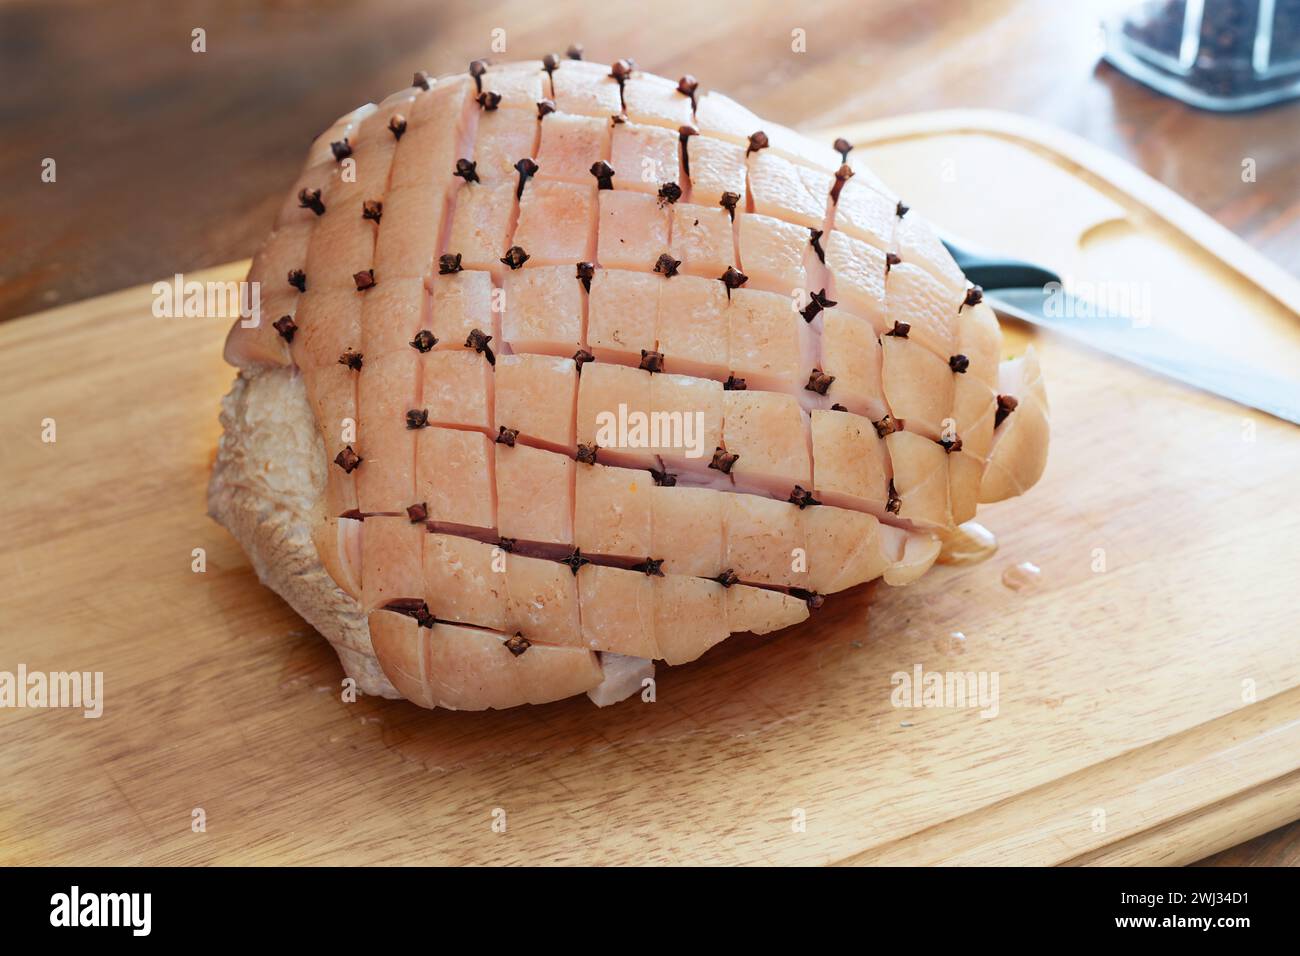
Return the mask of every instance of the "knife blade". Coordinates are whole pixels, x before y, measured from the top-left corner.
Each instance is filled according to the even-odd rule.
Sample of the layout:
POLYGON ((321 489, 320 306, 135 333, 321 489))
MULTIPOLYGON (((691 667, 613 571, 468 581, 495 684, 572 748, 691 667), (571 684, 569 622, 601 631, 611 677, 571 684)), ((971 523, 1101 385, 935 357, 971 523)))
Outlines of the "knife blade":
POLYGON ((1300 380, 1288 380, 1266 374, 1249 365, 1208 352, 1205 345, 1186 340, 1174 333, 1114 311, 1100 309, 1064 290, 1056 273, 1033 264, 974 253, 946 239, 945 244, 970 280, 984 287, 986 300, 996 312, 1060 333, 1076 341, 1139 366, 1295 424, 1300 424, 1300 380))
POLYGON ((1300 425, 1300 383, 1268 375, 1251 366, 1208 354, 1205 346, 1179 337, 1153 325, 1138 325, 1128 318, 1114 315, 1080 318, 1072 316, 1089 315, 1090 306, 1061 290, 1046 290, 1042 288, 1015 288, 986 291, 985 298, 995 311, 1060 333, 1088 346, 1166 376, 1300 425), (1044 305, 1054 297, 1059 297, 1049 316, 1044 305))

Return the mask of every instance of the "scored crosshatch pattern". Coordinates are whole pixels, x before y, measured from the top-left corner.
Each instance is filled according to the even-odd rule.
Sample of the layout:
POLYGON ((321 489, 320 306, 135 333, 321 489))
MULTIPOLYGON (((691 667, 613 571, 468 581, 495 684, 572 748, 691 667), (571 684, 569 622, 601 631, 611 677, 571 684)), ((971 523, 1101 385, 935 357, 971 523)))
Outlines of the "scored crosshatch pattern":
POLYGON ((424 706, 481 707, 545 701, 590 689, 602 680, 597 651, 685 663, 734 631, 768 632, 802 620, 824 595, 883 575, 901 583, 928 567, 939 547, 931 533, 972 518, 977 502, 1018 493, 1011 470, 981 496, 997 426, 1030 418, 1018 441, 1042 440, 1046 420, 1031 361, 999 377, 1000 337, 995 318, 928 228, 838 141, 834 150, 762 121, 725 97, 633 69, 551 58, 498 66, 475 60, 467 73, 435 80, 418 73, 413 87, 343 118, 315 143, 295 191, 249 273, 270 288, 275 321, 233 332, 227 353, 238 363, 295 364, 302 372, 330 465, 315 545, 335 582, 361 602, 380 664, 399 691, 424 706), (619 412, 700 414, 699 457, 673 446, 599 447, 596 416, 619 412), (1019 417, 1007 385, 1033 398, 1019 417))

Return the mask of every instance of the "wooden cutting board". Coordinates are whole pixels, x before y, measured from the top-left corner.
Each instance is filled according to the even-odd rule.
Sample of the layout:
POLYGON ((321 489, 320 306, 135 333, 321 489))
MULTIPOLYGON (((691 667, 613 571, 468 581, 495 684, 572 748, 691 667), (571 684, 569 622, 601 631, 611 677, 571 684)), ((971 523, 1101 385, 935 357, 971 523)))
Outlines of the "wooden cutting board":
MULTIPOLYGON (((6 394, 0 437, 4 537, 0 537, 0 669, 103 671, 105 712, 97 721, 66 710, 0 709, 0 863, 970 863, 1189 862, 1300 816, 1300 635, 1293 591, 1300 576, 1300 511, 1295 504, 1300 429, 1136 370, 1055 337, 1005 325, 1010 353, 1031 339, 1041 352, 1053 411, 1054 445, 1045 478, 1025 497, 980 510, 1001 548, 982 565, 937 568, 916 585, 836 594, 806 625, 764 639, 737 635, 690 666, 660 670, 655 703, 633 700, 600 712, 583 699, 501 713, 428 713, 401 702, 340 700, 340 669, 328 645, 256 580, 236 543, 204 515, 204 486, 217 437, 217 404, 233 373, 219 359, 226 320, 153 318, 147 286, 0 325, 0 374, 6 394), (895 708, 890 675, 924 671, 998 675, 998 715, 986 719, 974 708, 895 708), (1037 589, 1013 591, 1001 582, 1006 568, 1027 560, 1043 569, 1037 589), (57 441, 42 442, 43 420, 54 419, 57 441), (192 571, 194 548, 205 551, 206 571, 192 571)), ((1046 260, 1079 281, 1148 282, 1154 322, 1169 322, 1297 381, 1300 323, 1280 302, 1300 303, 1297 283, 1155 183, 1070 138, 996 114, 939 114, 846 131, 915 208, 983 245, 1046 260)), ((189 279, 240 278, 244 265, 232 264, 189 279)))

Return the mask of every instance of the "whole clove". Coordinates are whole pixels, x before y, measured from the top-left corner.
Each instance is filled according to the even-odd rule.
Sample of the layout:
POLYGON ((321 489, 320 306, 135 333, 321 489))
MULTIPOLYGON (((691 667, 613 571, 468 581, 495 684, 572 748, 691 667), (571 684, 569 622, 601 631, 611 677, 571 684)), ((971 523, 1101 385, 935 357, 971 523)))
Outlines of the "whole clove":
POLYGON ((900 513, 901 507, 901 499, 897 492, 893 479, 890 479, 888 485, 888 497, 886 505, 886 512, 896 515, 900 513))
POLYGON ((883 438, 889 434, 902 430, 902 426, 898 421, 890 415, 886 414, 880 420, 873 422, 875 428, 879 437, 883 438))
POLYGON ((841 137, 836 139, 833 144, 833 148, 841 155, 842 161, 846 163, 848 154, 854 147, 845 139, 841 137))
POLYGON ((468 183, 475 183, 480 181, 476 168, 476 162, 464 158, 456 160, 454 175, 463 179, 468 183))
POLYGON ((439 275, 445 275, 454 274, 462 271, 462 254, 457 253, 453 254, 442 254, 439 258, 439 275))
POLYGON ((591 262, 583 261, 576 264, 576 276, 582 283, 585 289, 589 294, 591 287, 591 283, 594 276, 595 265, 591 262))
POLYGON ((611 66, 610 76, 618 81, 621 88, 629 77, 631 76, 634 69, 634 63, 632 60, 623 58, 615 61, 611 66))
POLYGON ((569 566, 573 575, 577 575, 581 567, 591 562, 582 557, 580 550, 575 547, 574 552, 560 562, 569 566))
POLYGON ((710 463, 708 467, 719 471, 728 475, 740 455, 734 453, 730 453, 721 447, 717 447, 710 463))
POLYGON ((959 437, 951 439, 944 437, 937 440, 937 443, 943 447, 946 453, 960 452, 962 448, 962 441, 959 437))
POLYGON ((285 315, 273 322, 272 326, 287 343, 292 343, 294 335, 297 329, 296 324, 290 315, 285 315))
MULTIPOLYGON (((625 89, 626 81, 632 76, 634 69, 634 63, 631 59, 620 58, 611 65, 610 76, 618 82, 620 93, 620 101, 623 107, 623 122, 626 122, 626 108, 625 89)), ((615 125, 619 122, 616 116, 615 125)))
POLYGON ((748 137, 748 147, 746 151, 746 157, 751 154, 759 151, 769 146, 769 140, 765 132, 760 130, 753 133, 748 137))
POLYGON ((519 430, 500 426, 494 443, 503 444, 509 447, 515 447, 519 432, 519 430))
POLYGON ((417 430, 428 426, 428 409, 410 409, 405 414, 406 429, 411 430, 417 430))
POLYGON ((738 583, 739 577, 733 569, 729 568, 723 571, 713 579, 724 588, 729 588, 738 583))
POLYGON ((601 160, 592 164, 590 168, 590 172, 597 180, 599 190, 613 189, 612 177, 616 174, 614 169, 607 161, 601 160))
POLYGON ((470 62, 468 69, 469 75, 475 80, 476 88, 476 92, 483 93, 482 78, 487 70, 487 61, 483 59, 476 59, 470 62))
POLYGON ((723 384, 724 391, 742 391, 747 390, 747 384, 746 379, 737 377, 731 372, 723 384))
POLYGON ((735 219, 737 205, 741 198, 739 194, 729 191, 724 191, 720 198, 720 205, 727 210, 733 223, 735 219))
POLYGON ((699 131, 694 126, 688 125, 683 125, 679 127, 679 139, 681 146, 681 162, 683 174, 689 178, 690 176, 690 168, 688 142, 690 137, 699 135, 699 131))
POLYGON ((415 72, 413 78, 412 86, 427 91, 431 88, 430 81, 430 75, 425 71, 421 70, 415 72))
POLYGON ((727 269, 720 278, 727 290, 729 300, 732 290, 742 287, 748 280, 748 276, 729 265, 727 269))
POLYGON ((959 353, 954 355, 949 358, 948 363, 951 369, 954 373, 963 374, 967 372, 969 367, 969 360, 967 356, 959 353))
POLYGON ((693 110, 696 105, 696 95, 699 85, 698 80, 692 75, 686 74, 679 78, 677 89, 679 93, 690 98, 693 110))
POLYGON ((811 373, 805 389, 821 395, 825 395, 836 376, 826 374, 822 370, 814 368, 811 373))
POLYGON ((657 259, 653 271, 668 278, 674 277, 678 274, 678 270, 682 261, 674 259, 667 253, 663 253, 657 259))
POLYGON ((633 570, 641 571, 648 576, 652 576, 665 577, 661 567, 665 559, 655 559, 648 557, 642 562, 634 566, 633 570))
POLYGON ((997 409, 995 415, 995 428, 1001 425, 1008 415, 1018 407, 1018 399, 1012 396, 999 394, 997 397, 997 409))
MULTIPOLYGON (((974 306, 983 301, 983 290, 981 286, 977 285, 972 285, 966 292, 963 301, 962 306, 974 306)), ((961 308, 959 307, 959 313, 961 308)))
POLYGON ((579 376, 581 373, 582 367, 585 363, 594 362, 595 358, 591 352, 585 349, 580 349, 574 353, 573 357, 579 376))
POLYGON ((823 595, 817 592, 801 588, 796 588, 793 587, 789 589, 790 595, 799 599, 805 601, 810 610, 818 610, 824 605, 825 599, 823 595))
POLYGON ((353 273, 353 277, 357 291, 365 291, 375 286, 376 282, 373 268, 353 273))
POLYGON ((810 303, 800 313, 806 322, 811 323, 822 310, 837 305, 837 301, 829 299, 824 288, 810 293, 810 303))
POLYGON ((427 353, 437 344, 438 340, 430 330, 420 330, 409 344, 418 351, 422 353, 427 353))
POLYGON ((305 272, 301 269, 293 269, 288 274, 288 283, 300 292, 306 292, 307 277, 305 272))
POLYGON ((510 248, 504 257, 501 257, 500 261, 508 266, 513 270, 519 269, 531 258, 522 247, 515 245, 510 248))
POLYGON ((362 219, 369 220, 378 223, 381 221, 383 212, 383 202, 376 200, 365 200, 363 204, 362 219))
POLYGON ((847 407, 842 404, 838 403, 834 403, 831 407, 832 411, 846 412, 848 411, 847 407))
POLYGON ((578 61, 583 59, 584 53, 584 47, 580 44, 574 43, 569 46, 566 52, 567 59, 578 61))
POLYGON ((423 626, 432 627, 435 619, 424 599, 414 598, 401 598, 392 600, 385 605, 385 609, 414 618, 423 626))
POLYGON ((402 113, 395 113, 390 117, 388 128, 396 140, 400 140, 407 128, 407 119, 402 113))
POLYGON ((621 112, 611 115, 610 120, 611 127, 626 125, 629 121, 627 114, 621 111, 621 112))
POLYGON ((560 61, 556 54, 552 53, 548 53, 544 55, 542 62, 544 70, 550 75, 558 68, 560 61))
POLYGON ((901 257, 897 254, 891 251, 886 253, 885 260, 885 270, 886 274, 890 273, 893 266, 901 263, 902 261, 901 257))
POLYGON ((476 328, 471 330, 466 340, 465 347, 476 351, 484 355, 491 366, 495 364, 495 356, 488 344, 494 337, 476 328))
POLYGON ((843 163, 838 169, 835 174, 835 181, 830 194, 832 203, 837 203, 840 195, 845 183, 854 175, 854 171, 847 163, 843 163))
POLYGON ((911 208, 900 200, 896 203, 896 216, 901 219, 905 216, 910 209, 911 208))
POLYGON ((676 203, 682 197, 682 189, 676 182, 667 182, 662 185, 658 191, 658 195, 660 208, 676 203))
POLYGON ((346 137, 339 141, 331 142, 330 147, 334 157, 338 162, 351 156, 353 151, 348 138, 346 137))
POLYGON ((518 539, 507 537, 499 537, 497 546, 503 551, 507 553, 513 553, 518 539))
POLYGON ((530 641, 523 636, 520 631, 515 634, 504 642, 504 647, 508 650, 516 657, 521 656, 532 646, 530 641))
POLYGON ((326 210, 321 198, 322 194, 320 188, 311 188, 305 187, 299 191, 298 197, 300 208, 309 209, 319 216, 323 215, 326 210))
POLYGON ((352 370, 357 371, 361 370, 363 363, 363 358, 362 353, 357 352, 349 347, 339 356, 338 363, 347 367, 352 370))
POLYGON ((422 523, 428 520, 428 514, 427 503, 422 502, 407 506, 406 511, 409 519, 412 524, 417 524, 422 523))
POLYGON ((361 464, 363 460, 353 449, 351 445, 347 445, 334 459, 334 463, 343 469, 345 473, 349 474, 353 471, 361 464))
POLYGON ((477 102, 482 109, 487 112, 491 112, 497 110, 501 102, 502 97, 499 93, 492 91, 480 93, 477 98, 477 102))
POLYGON ((677 481, 677 475, 670 473, 665 469, 660 471, 652 467, 649 470, 653 480, 657 486, 668 487, 672 487, 676 485, 677 481))
POLYGON ((805 489, 797 483, 794 487, 787 500, 791 503, 795 504, 802 510, 807 507, 820 505, 823 502, 816 500, 811 491, 805 489))
POLYGON ((537 110, 539 120, 556 111, 556 105, 551 99, 543 99, 537 103, 537 110))
POLYGON ((599 447, 596 443, 580 443, 577 447, 576 461, 580 463, 592 465, 596 464, 599 447))
POLYGON ((830 300, 827 295, 825 289, 810 293, 811 299, 816 302, 824 309, 834 307, 838 304, 836 300, 830 300))
POLYGON ((893 324, 892 328, 884 333, 886 336, 902 338, 907 338, 910 332, 910 324, 896 320, 893 324))
POLYGON ((821 243, 821 239, 824 233, 822 229, 810 229, 810 243, 818 258, 821 263, 825 264, 825 253, 821 243))
POLYGON ((650 350, 642 349, 639 368, 652 373, 662 372, 664 368, 664 356, 661 352, 650 350))
POLYGON ((526 157, 517 161, 514 166, 519 175, 519 179, 516 192, 516 200, 521 198, 526 184, 529 178, 536 174, 539 168, 538 164, 532 158, 526 157))

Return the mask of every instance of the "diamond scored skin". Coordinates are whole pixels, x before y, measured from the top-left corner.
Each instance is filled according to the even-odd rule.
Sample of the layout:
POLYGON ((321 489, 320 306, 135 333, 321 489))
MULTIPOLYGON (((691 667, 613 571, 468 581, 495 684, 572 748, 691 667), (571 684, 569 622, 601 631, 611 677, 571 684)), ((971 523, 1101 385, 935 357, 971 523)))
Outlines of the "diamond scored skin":
POLYGON ((589 692, 602 703, 621 695, 618 661, 688 662, 733 632, 769 633, 799 622, 838 592, 882 575, 894 585, 917 578, 937 556, 939 535, 973 516, 977 504, 1023 493, 1041 474, 1048 436, 1045 392, 1033 352, 1003 363, 996 319, 924 222, 878 181, 847 142, 815 143, 758 118, 687 74, 674 81, 646 74, 630 60, 590 64, 578 48, 525 64, 475 62, 440 80, 419 72, 405 93, 343 118, 321 136, 248 275, 264 287, 270 322, 232 329, 225 354, 245 370, 227 401, 209 504, 278 589, 335 644, 346 671, 366 693, 405 697, 426 708, 507 708, 589 692))

